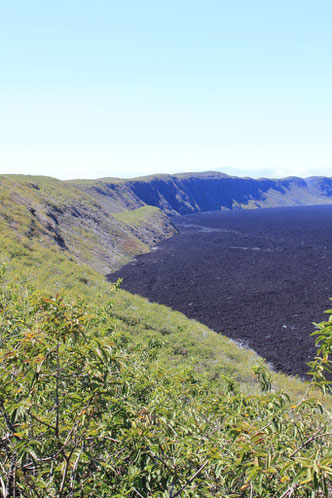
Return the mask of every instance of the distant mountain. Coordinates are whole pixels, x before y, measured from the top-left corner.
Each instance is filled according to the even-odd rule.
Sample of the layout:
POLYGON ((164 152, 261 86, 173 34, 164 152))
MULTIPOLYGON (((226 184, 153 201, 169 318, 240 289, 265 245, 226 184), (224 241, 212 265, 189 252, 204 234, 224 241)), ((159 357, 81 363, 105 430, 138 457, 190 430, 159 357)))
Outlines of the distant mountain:
POLYGON ((96 180, 74 180, 69 182, 90 195, 111 212, 118 212, 134 209, 146 204, 160 208, 168 215, 181 215, 201 211, 242 208, 246 209, 306 205, 332 204, 332 178, 326 177, 312 177, 304 179, 296 177, 290 177, 282 179, 272 179, 262 178, 258 179, 234 177, 218 172, 207 172, 203 173, 188 173, 173 175, 155 175, 127 180, 108 178, 96 180))

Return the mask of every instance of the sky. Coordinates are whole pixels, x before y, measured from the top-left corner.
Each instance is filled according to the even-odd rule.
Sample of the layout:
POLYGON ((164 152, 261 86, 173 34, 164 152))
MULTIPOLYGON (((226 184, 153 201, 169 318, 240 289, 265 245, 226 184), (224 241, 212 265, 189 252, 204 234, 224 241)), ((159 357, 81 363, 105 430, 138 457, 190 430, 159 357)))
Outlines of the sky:
POLYGON ((175 0, 70 0, 51 2, 43 0, 0 0, 0 174, 18 173, 54 176, 61 179, 111 177, 130 177, 158 173, 216 170, 240 176, 269 177, 324 175, 332 177, 332 1, 300 0, 175 0))

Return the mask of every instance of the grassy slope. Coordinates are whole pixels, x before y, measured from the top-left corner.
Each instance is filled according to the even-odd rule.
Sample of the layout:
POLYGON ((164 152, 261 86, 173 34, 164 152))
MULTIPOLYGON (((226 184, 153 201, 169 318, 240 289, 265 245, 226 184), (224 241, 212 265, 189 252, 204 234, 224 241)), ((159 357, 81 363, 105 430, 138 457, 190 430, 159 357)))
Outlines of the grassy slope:
POLYGON ((108 210, 90 196, 67 183, 55 179, 44 177, 10 176, 1 176, 0 181, 0 221, 4 231, 10 229, 10 237, 16 239, 17 245, 26 250, 32 250, 37 239, 44 249, 53 248, 59 256, 66 254, 80 264, 87 264, 102 273, 108 273, 125 263, 134 255, 148 251, 150 247, 163 238, 175 234, 175 229, 166 216, 159 210, 137 213, 137 220, 141 215, 145 228, 144 236, 140 238, 140 233, 127 223, 113 217, 108 210), (151 215, 151 231, 148 237, 151 215))
MULTIPOLYGON (((255 353, 241 348, 227 338, 217 334, 201 324, 187 319, 181 314, 159 305, 150 303, 145 299, 120 291, 114 293, 101 274, 91 267, 77 260, 71 252, 61 247, 55 238, 54 231, 60 224, 50 227, 46 224, 52 219, 47 213, 51 205, 57 211, 65 211, 76 203, 76 208, 81 210, 83 197, 92 213, 103 212, 93 199, 86 200, 79 191, 65 186, 60 182, 48 179, 22 179, 2 177, 0 226, 2 234, 0 246, 1 262, 7 263, 9 277, 17 280, 24 285, 28 282, 48 292, 60 292, 67 296, 76 298, 82 295, 90 304, 101 306, 111 299, 113 303, 113 315, 116 317, 119 329, 125 330, 139 342, 145 342, 154 338, 162 341, 164 345, 162 356, 166 366, 171 369, 179 365, 190 365, 202 375, 206 375, 211 379, 217 379, 222 375, 233 375, 240 383, 244 391, 255 389, 255 383, 251 374, 252 368, 258 358, 255 353), (34 215, 29 209, 36 209, 34 215), (28 185, 33 180, 35 186, 28 185)), ((139 211, 117 215, 120 220, 136 230, 156 217, 159 221, 158 210, 145 206, 139 211)), ((285 388, 295 397, 302 396, 306 389, 306 385, 295 379, 279 374, 273 374, 274 383, 276 388, 285 388)), ((61 226, 66 244, 73 243, 61 226)), ((94 246, 94 250, 99 254, 100 248, 94 246)))
MULTIPOLYGON (((138 342, 146 343, 152 338, 161 340, 163 344, 163 358, 165 366, 172 370, 178 365, 189 365, 202 375, 207 375, 211 380, 218 379, 221 375, 233 376, 240 384, 245 392, 255 390, 255 382, 251 372, 259 357, 254 352, 242 348, 229 339, 212 331, 198 322, 190 320, 180 313, 163 306, 148 301, 138 296, 134 296, 122 290, 114 291, 113 287, 104 280, 103 276, 86 265, 79 265, 56 249, 46 248, 35 242, 32 248, 18 252, 16 242, 9 238, 7 248, 2 247, 0 253, 0 263, 6 262, 8 279, 18 281, 24 289, 32 285, 48 294, 58 292, 68 298, 73 299, 81 298, 93 306, 102 306, 111 300, 113 307, 113 315, 117 320, 117 327, 129 334, 138 342)), ((273 374, 275 389, 286 389, 295 398, 303 396, 306 390, 306 385, 295 378, 280 374, 273 374)))
POLYGON ((112 215, 116 219, 127 226, 131 233, 133 233, 137 238, 150 247, 161 239, 159 233, 176 234, 176 228, 171 223, 166 214, 160 211, 160 209, 153 206, 144 206, 134 210, 126 211, 112 215))

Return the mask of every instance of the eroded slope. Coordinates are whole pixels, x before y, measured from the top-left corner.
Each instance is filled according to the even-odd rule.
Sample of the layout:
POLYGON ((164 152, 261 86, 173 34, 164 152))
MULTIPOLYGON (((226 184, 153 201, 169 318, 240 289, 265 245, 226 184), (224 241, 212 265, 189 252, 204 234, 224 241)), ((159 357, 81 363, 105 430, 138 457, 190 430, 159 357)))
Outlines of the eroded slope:
POLYGON ((101 205, 96 199, 65 182, 46 177, 0 176, 0 218, 3 234, 9 233, 7 237, 16 237, 17 243, 29 250, 36 240, 44 247, 56 247, 57 251, 66 252, 79 263, 85 263, 103 273, 118 267, 136 254, 147 252, 151 246, 165 237, 173 235, 176 230, 165 214, 155 207, 136 211, 136 224, 142 224, 142 231, 125 220, 114 217, 105 206, 101 205))

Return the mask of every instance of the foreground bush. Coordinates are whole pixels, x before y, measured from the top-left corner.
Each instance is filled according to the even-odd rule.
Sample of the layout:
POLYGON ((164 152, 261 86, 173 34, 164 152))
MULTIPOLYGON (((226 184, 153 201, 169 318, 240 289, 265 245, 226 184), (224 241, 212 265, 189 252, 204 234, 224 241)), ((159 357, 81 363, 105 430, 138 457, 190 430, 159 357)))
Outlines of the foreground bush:
MULTIPOLYGON (((8 285, 2 296, 0 331, 1 348, 0 361, 0 471, 2 496, 47 497, 122 497, 126 496, 183 497, 248 497, 328 496, 332 470, 330 421, 321 404, 308 398, 292 405, 286 392, 272 392, 268 373, 261 363, 253 371, 261 387, 261 392, 242 393, 234 380, 228 377, 214 382, 200 377, 189 367, 173 371, 157 359, 163 344, 152 336, 145 345, 134 345, 124 331, 116 329, 110 303, 93 312, 85 305, 65 303, 58 295, 53 300, 30 292, 25 295, 8 285)), ((326 391, 331 387, 325 376, 331 365, 331 321, 320 325, 318 356, 312 364, 313 386, 326 391)))

